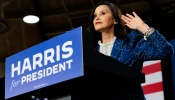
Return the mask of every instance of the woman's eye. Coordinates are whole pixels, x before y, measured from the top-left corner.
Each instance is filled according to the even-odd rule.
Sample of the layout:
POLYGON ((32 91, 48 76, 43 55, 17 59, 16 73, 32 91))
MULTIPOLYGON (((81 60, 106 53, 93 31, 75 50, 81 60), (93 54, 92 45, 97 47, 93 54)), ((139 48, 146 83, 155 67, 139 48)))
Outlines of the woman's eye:
POLYGON ((100 13, 103 15, 105 15, 105 12, 100 13))
POLYGON ((94 15, 94 18, 96 18, 96 15, 94 15))

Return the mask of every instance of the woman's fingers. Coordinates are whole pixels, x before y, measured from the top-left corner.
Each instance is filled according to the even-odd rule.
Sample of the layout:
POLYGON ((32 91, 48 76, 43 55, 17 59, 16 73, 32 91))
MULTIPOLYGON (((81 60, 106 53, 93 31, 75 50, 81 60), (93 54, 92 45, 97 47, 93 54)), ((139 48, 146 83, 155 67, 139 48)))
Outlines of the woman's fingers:
POLYGON ((131 19, 123 15, 122 15, 121 19, 126 23, 128 23, 132 20, 131 19))
POLYGON ((127 13, 126 15, 131 19, 135 18, 131 15, 127 13))
POLYGON ((136 17, 139 16, 134 12, 132 12, 135 18, 136 17))

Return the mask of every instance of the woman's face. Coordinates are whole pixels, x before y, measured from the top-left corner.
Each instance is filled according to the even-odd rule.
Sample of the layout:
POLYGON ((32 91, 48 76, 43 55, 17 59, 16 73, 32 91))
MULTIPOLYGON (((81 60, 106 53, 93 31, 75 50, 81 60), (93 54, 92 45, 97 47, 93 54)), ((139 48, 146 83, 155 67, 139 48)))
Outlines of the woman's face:
POLYGON ((115 19, 113 18, 112 13, 108 6, 106 5, 101 5, 99 6, 95 9, 94 16, 93 24, 96 31, 101 32, 108 30, 111 30, 109 29, 114 28, 114 23, 115 19))

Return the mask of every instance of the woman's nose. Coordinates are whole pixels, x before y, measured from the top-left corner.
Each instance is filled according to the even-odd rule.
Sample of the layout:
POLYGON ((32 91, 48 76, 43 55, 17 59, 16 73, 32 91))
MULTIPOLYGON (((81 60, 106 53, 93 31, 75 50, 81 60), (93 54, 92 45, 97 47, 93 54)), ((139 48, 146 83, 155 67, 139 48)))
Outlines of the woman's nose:
POLYGON ((99 20, 99 15, 96 15, 95 20, 99 20))

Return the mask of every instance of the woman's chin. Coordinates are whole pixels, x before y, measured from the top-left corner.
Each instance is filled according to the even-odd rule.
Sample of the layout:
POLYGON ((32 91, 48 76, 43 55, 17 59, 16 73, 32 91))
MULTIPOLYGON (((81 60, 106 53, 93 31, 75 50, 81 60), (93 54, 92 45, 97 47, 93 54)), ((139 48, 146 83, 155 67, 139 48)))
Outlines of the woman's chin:
POLYGON ((95 30, 98 32, 102 32, 103 28, 96 28, 95 30))

